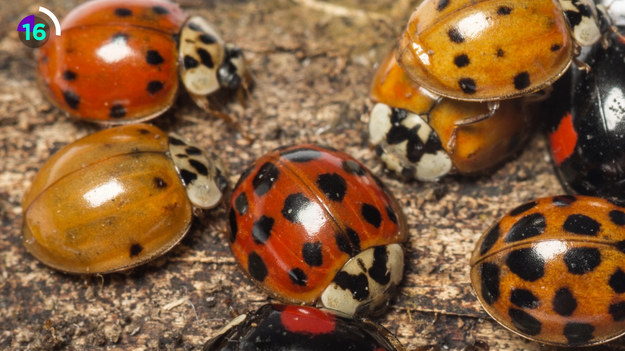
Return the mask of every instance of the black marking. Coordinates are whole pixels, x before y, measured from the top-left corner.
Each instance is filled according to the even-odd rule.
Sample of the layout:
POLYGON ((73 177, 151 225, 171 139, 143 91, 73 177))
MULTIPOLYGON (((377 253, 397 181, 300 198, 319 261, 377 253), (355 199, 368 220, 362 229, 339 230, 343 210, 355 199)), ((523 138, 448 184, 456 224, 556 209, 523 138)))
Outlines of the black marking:
POLYGON ((509 253, 506 258, 506 264, 512 272, 524 280, 532 282, 537 280, 544 276, 544 264, 545 266, 544 258, 540 255, 532 248, 523 248, 521 249, 515 250, 509 253))
POLYGON ((538 203, 537 201, 533 201, 521 205, 510 211, 508 215, 511 216, 516 216, 525 212, 535 207, 538 203))
POLYGON ((570 195, 559 195, 561 196, 557 196, 553 197, 552 201, 554 205, 561 207, 565 207, 570 205, 576 201, 578 199, 574 196, 570 195))
POLYGON ((364 273, 356 275, 352 275, 343 271, 339 271, 336 275, 333 281, 337 284, 340 288, 348 290, 352 293, 353 298, 358 301, 362 301, 366 299, 369 295, 369 291, 368 282, 367 278, 364 273))
POLYGON ((593 338, 592 334, 595 329, 593 325, 585 323, 567 322, 563 330, 563 334, 567 339, 570 346, 581 345, 586 343, 593 338))
POLYGON ((410 136, 410 129, 403 125, 393 125, 386 135, 386 140, 389 145, 395 145, 403 142, 407 140, 410 136))
POLYGON ((476 84, 474 80, 470 78, 460 78, 458 82, 460 87, 464 93, 469 94, 474 94, 476 91, 476 84))
POLYGON ((189 163, 199 174, 204 176, 208 176, 208 169, 205 164, 204 164, 201 162, 194 159, 189 159, 189 163))
POLYGON ((148 50, 146 56, 146 62, 151 65, 158 65, 163 63, 164 59, 157 50, 148 50))
POLYGON ((505 55, 505 53, 503 49, 499 48, 498 50, 497 48, 496 56, 499 57, 504 57, 505 55))
POLYGON ((440 11, 441 11, 447 7, 449 3, 449 0, 439 0, 438 4, 437 5, 437 10, 440 11))
POLYGON ((622 271, 621 268, 617 268, 617 270, 610 276, 609 283, 610 287, 618 294, 625 293, 625 272, 622 271))
POLYGON ((298 268, 294 268, 288 273, 290 280, 295 284, 301 286, 306 286, 307 282, 307 276, 302 269, 298 268))
POLYGON ((625 213, 619 210, 613 210, 609 212, 609 214, 610 220, 615 224, 621 226, 625 225, 625 213))
POLYGON ((621 321, 625 320, 625 302, 620 302, 612 304, 609 307, 609 312, 612 316, 614 321, 618 322, 621 321))
POLYGON ((283 157, 292 162, 301 163, 308 162, 322 157, 322 153, 317 150, 306 148, 297 148, 291 150, 280 152, 280 156, 283 157))
POLYGON ((229 220, 230 232, 229 239, 232 244, 236 239, 237 234, 238 230, 237 218, 236 217, 235 211, 231 208, 229 212, 229 220))
POLYGON ((300 193, 296 193, 288 196, 284 201, 283 209, 281 211, 283 217, 293 223, 302 223, 302 219, 299 214, 310 206, 311 202, 304 194, 300 193))
POLYGON ((621 241, 620 241, 616 243, 616 245, 617 249, 623 253, 625 253, 625 240, 621 241))
POLYGON ((379 228, 381 224, 381 214, 379 210, 374 206, 366 203, 363 203, 361 209, 361 213, 363 217, 365 220, 376 228, 379 228))
POLYGON ((464 42, 465 38, 463 36, 456 27, 452 27, 454 28, 449 29, 447 33, 450 40, 455 43, 460 43, 464 42))
POLYGON ((209 52, 202 48, 198 48, 196 51, 197 53, 200 57, 201 63, 209 68, 214 68, 214 63, 211 55, 209 52))
POLYGON ((183 59, 183 64, 186 70, 195 68, 199 66, 199 62, 196 59, 189 55, 185 55, 183 59))
POLYGON ((63 73, 63 79, 67 81, 75 81, 77 77, 77 74, 73 71, 69 70, 65 70, 63 73))
POLYGON ((513 80, 515 88, 515 89, 520 90, 527 88, 530 84, 530 77, 528 72, 521 72, 515 76, 513 80))
POLYGON ((566 231, 574 234, 592 236, 597 236, 598 233, 601 227, 601 224, 592 218, 582 214, 573 214, 568 216, 563 225, 563 229, 566 231))
POLYGON ((381 285, 385 285, 389 283, 391 275, 387 268, 388 258, 388 254, 385 246, 378 246, 374 248, 374 254, 373 252, 374 260, 372 266, 368 269, 368 273, 371 278, 375 281, 381 285))
POLYGON ((263 215, 258 220, 254 222, 252 229, 252 235, 255 243, 260 244, 264 244, 268 240, 271 235, 271 231, 273 227, 274 223, 274 219, 263 215))
POLYGON ((130 9, 126 8, 116 8, 114 11, 115 15, 121 17, 127 17, 132 16, 132 12, 130 9))
POLYGON ((140 254, 143 250, 143 247, 139 244, 135 243, 130 246, 129 254, 130 252, 130 257, 135 257, 140 254))
POLYGON ((386 207, 386 211, 389 218, 393 223, 398 224, 398 221, 396 213, 390 205, 387 205, 386 207))
POLYGON ((153 183, 156 188, 162 189, 167 187, 169 185, 160 177, 154 177, 153 179, 153 183))
POLYGON ((217 43, 217 41, 216 37, 207 33, 204 33, 199 36, 199 40, 203 43, 208 45, 211 44, 217 43))
POLYGON ((511 13, 512 9, 511 7, 505 6, 500 6, 497 10, 497 14, 500 15, 508 15, 511 13))
POLYGON ((361 251, 360 244, 360 239, 358 233, 351 228, 347 227, 344 233, 337 233, 335 236, 336 243, 340 251, 347 253, 351 257, 355 256, 361 251))
POLYGON ((318 176, 316 182, 317 186, 324 194, 329 200, 336 202, 341 202, 346 194, 347 188, 347 183, 344 178, 339 175, 335 173, 326 173, 318 176))
POLYGON ((112 118, 122 118, 126 116, 126 109, 123 105, 119 104, 115 104, 110 108, 109 115, 112 118))
POLYGON ((499 276, 500 272, 499 266, 495 264, 486 262, 480 265, 479 269, 479 273, 481 280, 481 291, 482 297, 487 304, 491 305, 499 299, 500 295, 500 280, 499 276))
POLYGON ((366 172, 364 168, 359 165, 356 161, 351 160, 347 160, 342 162, 342 169, 351 174, 356 174, 354 175, 362 176, 366 175, 366 172))
POLYGON ((302 251, 302 255, 305 263, 312 267, 315 266, 320 266, 323 264, 322 243, 319 241, 315 242, 308 242, 303 244, 302 251))
POLYGON ((268 274, 268 271, 266 265, 261 257, 256 252, 252 251, 248 256, 248 271, 253 278, 261 282, 265 279, 268 274))
POLYGON ((163 82, 154 80, 156 81, 150 81, 147 86, 146 89, 150 95, 153 95, 162 90, 164 86, 163 82))
POLYGON ((259 170, 253 178, 252 183, 255 193, 259 196, 261 196, 268 192, 272 187, 273 183, 277 181, 280 173, 278 169, 274 164, 270 162, 266 162, 261 166, 259 170))
POLYGON ((175 137, 171 136, 169 136, 168 140, 171 145, 182 146, 180 145, 185 145, 187 144, 183 141, 175 137))
POLYGON ((544 216, 540 213, 532 213, 534 214, 527 215, 523 217, 513 224, 509 231, 504 239, 505 242, 514 242, 519 241, 536 236, 541 235, 546 228, 546 220, 544 216))
POLYGON ((68 90, 64 91, 63 92, 63 96, 66 103, 70 108, 75 110, 79 108, 78 107, 80 103, 80 96, 75 93, 75 92, 68 90))
POLYGON ((189 22, 187 25, 187 27, 195 31, 199 32, 203 32, 202 28, 197 24, 193 22, 189 22))
POLYGON ((140 134, 145 135, 149 135, 152 133, 149 130, 141 128, 141 129, 138 130, 140 134))
POLYGON ((185 185, 188 185, 195 181, 197 178, 197 174, 188 170, 184 169, 181 169, 179 173, 185 185))
POLYGON ((496 242, 500 236, 500 230, 499 223, 496 223, 488 232, 484 237, 484 238, 480 246, 480 255, 483 255, 491 249, 496 242))
POLYGON ((595 248, 580 247, 578 248, 573 248, 566 252, 564 256, 564 261, 567 266, 570 273, 580 275, 593 271, 601 262, 601 255, 599 250, 595 248))
POLYGON ((571 291, 567 288, 564 287, 557 290, 554 297, 552 301, 553 310, 560 315, 565 316, 571 316, 575 310, 577 306, 577 302, 571 291))
POLYGON ((152 9, 156 14, 161 15, 165 15, 170 13, 170 11, 166 8, 162 6, 158 5, 156 5, 152 7, 152 9))
POLYGON ((531 291, 524 289, 512 289, 510 297, 510 301, 517 306, 523 308, 534 309, 540 306, 540 301, 531 291))
POLYGON ((538 320, 526 312, 515 308, 510 308, 508 311, 508 315, 509 315, 514 326, 521 332, 528 335, 536 335, 540 333, 542 325, 538 320))
POLYGON ((556 51, 560 50, 561 46, 560 44, 553 44, 550 48, 550 49, 552 52, 556 52, 556 51))
POLYGON ((240 215, 243 215, 247 213, 248 209, 248 202, 246 194, 243 192, 236 197, 234 203, 234 207, 240 215))
POLYGON ((457 55, 454 59, 454 64, 459 68, 465 67, 466 66, 470 64, 470 62, 469 57, 465 54, 459 54, 461 55, 457 55))
POLYGON ((190 146, 186 148, 185 149, 185 153, 189 155, 200 155, 202 154, 202 150, 194 146, 190 146))

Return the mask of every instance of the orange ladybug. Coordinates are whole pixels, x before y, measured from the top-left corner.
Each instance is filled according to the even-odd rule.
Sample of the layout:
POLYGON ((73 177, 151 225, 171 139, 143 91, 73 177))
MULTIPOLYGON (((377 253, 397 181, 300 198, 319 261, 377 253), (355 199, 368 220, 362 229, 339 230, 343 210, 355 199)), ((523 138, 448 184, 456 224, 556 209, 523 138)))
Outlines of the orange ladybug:
POLYGON ((487 103, 463 101, 437 97, 413 81, 397 63, 394 49, 387 56, 377 70, 370 88, 370 97, 377 103, 370 113, 369 132, 370 141, 376 148, 376 152, 388 169, 404 179, 416 179, 424 181, 433 181, 449 173, 471 174, 485 171, 491 169, 506 159, 517 153, 532 131, 533 117, 530 106, 521 99, 505 100, 491 117, 475 123, 461 124, 469 117, 489 113, 487 103))
POLYGON ((121 124, 148 120, 161 114, 172 106, 179 88, 179 75, 186 90, 200 107, 209 109, 208 97, 220 90, 235 90, 242 95, 242 88, 248 84, 249 76, 241 49, 225 43, 207 21, 200 17, 188 17, 176 4, 161 0, 139 0, 131 2, 120 0, 98 0, 86 2, 72 11, 62 21, 63 36, 53 36, 38 52, 38 78, 43 91, 56 106, 73 116, 99 123, 110 124, 121 124))
POLYGON ((169 135, 151 125, 139 124, 118 127, 100 131, 69 144, 52 156, 39 171, 22 200, 23 221, 23 244, 28 251, 44 264, 63 272, 84 274, 105 273, 123 270, 142 264, 163 254, 178 243, 190 227, 193 207, 210 208, 217 206, 227 185, 221 166, 215 155, 210 155, 173 134, 169 135))

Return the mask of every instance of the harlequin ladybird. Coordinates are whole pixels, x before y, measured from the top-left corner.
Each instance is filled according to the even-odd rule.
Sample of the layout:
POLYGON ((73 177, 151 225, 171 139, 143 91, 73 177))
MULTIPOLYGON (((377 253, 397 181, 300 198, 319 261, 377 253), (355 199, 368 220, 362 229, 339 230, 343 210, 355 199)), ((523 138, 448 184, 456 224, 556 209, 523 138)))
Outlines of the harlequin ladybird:
POLYGON ((382 327, 367 320, 356 320, 344 317, 329 311, 307 306, 284 305, 278 304, 266 304, 256 311, 236 318, 219 331, 216 336, 207 342, 204 346, 204 351, 241 351, 246 350, 269 351, 273 350, 290 351, 331 351, 335 350, 382 351, 401 351, 405 349, 390 332, 382 327))
POLYGON ((488 113, 487 103, 461 101, 444 98, 440 99, 430 94, 409 78, 395 60, 394 50, 386 58, 377 70, 371 86, 370 95, 373 100, 378 102, 371 111, 369 127, 370 142, 376 146, 376 152, 388 169, 405 179, 416 179, 424 181, 431 181, 451 172, 466 174, 480 172, 491 169, 517 152, 531 133, 535 114, 530 113, 532 105, 525 103, 520 99, 505 100, 491 118, 467 125, 457 125, 463 120, 472 116, 488 113))
POLYGON ((491 316, 505 327, 527 338, 543 343, 567 346, 584 346, 602 343, 625 334, 625 209, 600 198, 565 195, 540 199, 523 204, 514 209, 488 229, 478 242, 471 260, 471 282, 482 305, 491 316))
POLYGON ((193 207, 212 208, 219 203, 227 183, 215 155, 210 155, 173 134, 169 136, 158 128, 148 125, 140 124, 107 129, 80 139, 66 146, 53 155, 39 171, 22 201, 23 218, 23 243, 27 250, 43 263, 55 269, 70 273, 105 273, 123 270, 142 264, 164 253, 176 245, 190 227, 193 207))
POLYGON ((123 0, 98 0, 85 3, 71 11, 62 22, 63 36, 54 36, 40 49, 38 59, 39 79, 43 91, 56 106, 73 116, 100 123, 120 124, 147 120, 161 114, 172 106, 179 86, 178 73, 187 91, 200 107, 208 109, 210 95, 222 89, 236 90, 245 85, 249 77, 241 50, 232 45, 226 44, 204 18, 194 16, 189 18, 175 3, 159 0, 139 0, 131 2, 123 0))
POLYGON ((597 13, 591 0, 535 0, 525 3, 509 0, 486 1, 464 0, 455 1, 441 0, 424 0, 413 14, 400 40, 397 54, 398 62, 412 79, 425 88, 439 95, 462 100, 487 101, 513 98, 542 89, 562 75, 570 64, 576 52, 574 41, 587 45, 599 39, 597 13), (571 31, 563 10, 572 16, 573 33, 577 38, 571 38, 571 31))
POLYGON ((230 246, 240 266, 256 283, 272 295, 284 301, 311 304, 320 300, 321 305, 350 314, 362 314, 380 311, 401 280, 403 272, 403 250, 400 244, 407 236, 406 226, 400 207, 375 176, 356 160, 342 152, 313 145, 297 145, 278 149, 261 157, 243 173, 232 194, 229 210, 230 246))
POLYGON ((562 79, 555 83, 551 98, 545 104, 546 118, 549 122, 548 135, 551 154, 556 169, 563 186, 567 192, 604 197, 612 197, 625 199, 625 116, 625 68, 625 41, 614 35, 611 45, 604 49, 601 45, 595 45, 585 58, 592 69, 588 72, 573 69, 562 79))

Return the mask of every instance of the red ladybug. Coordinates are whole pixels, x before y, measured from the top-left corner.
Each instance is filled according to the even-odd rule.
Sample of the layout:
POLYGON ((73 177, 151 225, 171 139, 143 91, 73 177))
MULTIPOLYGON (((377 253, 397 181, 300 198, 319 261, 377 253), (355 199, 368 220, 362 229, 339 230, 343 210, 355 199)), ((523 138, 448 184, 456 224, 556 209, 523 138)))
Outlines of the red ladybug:
POLYGON ((350 314, 363 314, 377 311, 384 306, 402 278, 404 261, 401 243, 406 239, 407 233, 401 209, 379 180, 360 163, 345 153, 313 145, 297 145, 278 149, 265 155, 243 173, 232 195, 229 212, 231 249, 243 270, 260 286, 274 296, 284 301, 311 304, 319 301, 321 305, 350 314))
POLYGON ((139 0, 131 2, 120 0, 97 0, 82 4, 69 13, 62 22, 63 36, 54 36, 40 49, 38 60, 39 78, 43 91, 56 106, 73 116, 100 123, 117 124, 144 121, 160 115, 172 106, 178 90, 179 83, 178 74, 186 89, 199 106, 209 109, 207 97, 223 88, 240 91, 249 77, 242 53, 237 47, 225 43, 207 21, 200 17, 188 17, 175 3, 159 0, 139 0))

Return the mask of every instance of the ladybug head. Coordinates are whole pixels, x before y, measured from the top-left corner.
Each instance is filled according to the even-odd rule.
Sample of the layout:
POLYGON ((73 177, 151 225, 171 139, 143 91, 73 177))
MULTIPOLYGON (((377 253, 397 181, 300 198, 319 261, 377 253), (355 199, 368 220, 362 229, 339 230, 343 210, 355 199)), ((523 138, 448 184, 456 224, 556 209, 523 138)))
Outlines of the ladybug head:
POLYGON ((242 51, 236 45, 230 44, 225 44, 225 56, 223 61, 217 72, 217 78, 221 87, 231 90, 235 90, 242 86, 248 79, 249 74, 242 51))

